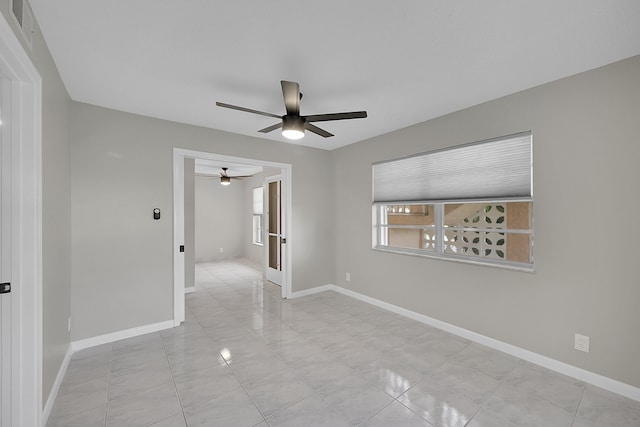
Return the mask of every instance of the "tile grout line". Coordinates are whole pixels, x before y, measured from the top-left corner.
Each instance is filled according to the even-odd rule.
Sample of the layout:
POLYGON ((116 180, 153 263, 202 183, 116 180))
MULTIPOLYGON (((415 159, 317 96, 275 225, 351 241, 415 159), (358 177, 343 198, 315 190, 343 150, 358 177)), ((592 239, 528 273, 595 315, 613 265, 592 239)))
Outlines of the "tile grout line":
MULTIPOLYGON (((395 403, 400 403, 402 406, 402 403, 397 400, 399 398, 394 398, 391 395, 392 399, 387 405, 372 414, 362 422, 357 425, 357 426, 361 426, 373 418, 381 412, 390 406, 395 403)), ((416 413, 410 410, 410 408, 406 408, 409 409, 411 412, 416 413)), ((419 417, 423 419, 425 418, 419 417)))
MULTIPOLYGON (((486 408, 486 406, 488 403, 495 395, 502 386, 504 386, 510 377, 515 371, 521 365, 522 359, 518 359, 516 364, 500 383, 500 384, 482 404, 470 419, 466 425, 472 422, 479 413, 483 410, 487 411, 493 414, 499 418, 504 420, 505 419, 501 416, 486 408)), ((505 420, 511 424, 513 424, 509 420, 505 420)))
MULTIPOLYGON (((238 383, 240 387, 256 409, 262 418, 262 421, 256 423, 256 425, 262 422, 266 422, 269 424, 266 418, 263 413, 253 399, 249 394, 242 383, 237 376, 235 372, 228 362, 220 352, 218 352, 218 356, 224 361, 226 367, 227 367, 238 383)), ((199 326, 204 330, 207 337, 212 343, 215 343, 200 321, 194 313, 194 317, 199 326)), ((225 280, 222 280, 228 287, 235 291, 235 290, 228 285, 225 280)), ((219 396, 210 400, 214 400, 222 396, 219 396)), ((231 392, 232 390, 222 395, 223 396, 231 392)), ((213 298, 217 300, 214 296, 210 294, 213 298)))
MULTIPOLYGON (((343 419, 348 425, 352 426, 354 425, 350 422, 338 411, 321 395, 293 370, 285 360, 267 345, 268 349, 272 355, 284 362, 287 367, 287 370, 304 382, 311 391, 310 395, 281 409, 275 413, 270 415, 269 418, 270 418, 277 414, 282 412, 291 407, 313 396, 317 397, 343 419)), ((254 333, 250 329, 250 331, 257 339, 261 340, 261 337, 254 333)), ((286 326, 286 325, 280 318, 276 318, 277 321, 286 326)), ((266 422, 271 425, 268 419, 263 415, 266 422)), ((264 307, 259 307, 264 313, 264 307)), ((251 304, 257 306, 256 302, 251 304)), ((241 387, 245 388, 241 383, 241 387)), ((318 316, 314 316, 315 319, 318 316)))
MULTIPOLYGON (((185 427, 187 424, 186 416, 184 412, 184 407, 181 396, 178 390, 173 369, 169 359, 165 343, 161 333, 157 332, 159 334, 162 345, 165 358, 169 367, 170 372, 172 381, 177 398, 181 408, 182 416, 185 422, 185 427)), ((184 309, 189 310, 188 307, 184 309)), ((172 415, 167 418, 174 416, 172 415)))
MULTIPOLYGON (((422 378, 402 393, 398 395, 398 396, 394 398, 394 402, 398 403, 419 417, 427 422, 428 424, 433 425, 431 422, 419 414, 411 408, 410 408, 398 399, 410 390, 417 386, 419 383, 432 375, 430 368, 428 373, 423 375, 421 371, 417 371, 422 374, 422 378)), ((445 364, 452 358, 456 355, 460 353, 465 349, 471 345, 471 343, 469 343, 459 351, 453 354, 440 363, 436 365, 436 368, 441 366, 445 364)), ((432 380, 438 384, 439 384, 436 380, 432 380)), ((474 418, 472 416, 469 422, 474 418)))
MULTIPOLYGON (((343 414, 339 411, 326 399, 322 395, 318 393, 319 390, 328 385, 328 384, 316 390, 311 387, 312 395, 316 396, 326 404, 337 414, 351 426, 358 426, 363 424, 371 418, 373 417, 397 400, 397 399, 387 393, 383 390, 378 385, 373 383, 368 379, 364 377, 350 366, 348 367, 354 372, 352 373, 362 379, 375 388, 390 396, 392 399, 388 404, 384 406, 360 423, 354 424, 345 418, 343 414)), ((313 317, 314 320, 321 320, 317 314, 310 313, 313 317)), ((324 351, 330 354, 334 352, 322 346, 321 347, 324 351)), ((282 360, 282 358, 276 352, 270 349, 273 354, 282 360)), ((356 338, 359 334, 353 335, 349 334, 352 340, 356 338)), ((278 319, 283 325, 287 326, 282 320, 278 319)), ((331 325, 333 330, 337 325, 331 325)), ((305 334, 298 332, 302 337, 305 334)), ((383 354, 387 354, 384 351, 380 350, 383 354)), ((291 407, 297 403, 294 403, 288 407, 291 407)), ((291 371, 297 376, 298 376, 293 370, 291 371)), ((330 307, 326 309, 330 312, 330 307)), ((298 403, 309 397, 297 402, 298 403)))
MULTIPOLYGON (((248 392, 244 385, 237 376, 233 368, 229 364, 227 360, 223 358, 223 359, 236 379, 240 385, 245 394, 263 418, 262 421, 255 424, 256 426, 262 422, 266 422, 269 426, 270 425, 269 421, 252 397, 248 392)), ((223 280, 224 283, 236 292, 240 294, 242 298, 247 298, 227 283, 226 280, 223 280)), ((249 333, 255 336, 250 328, 246 328, 249 332, 249 333)), ((239 276, 243 280, 250 280, 239 276)), ((252 300, 252 306, 256 306, 256 305, 252 300)), ((259 308, 264 312, 261 307, 257 307, 259 308)), ((269 351, 273 352, 269 347, 269 351)), ((220 354, 221 358, 223 356, 220 354)))
POLYGON ((109 358, 109 368, 108 375, 107 390, 105 410, 104 421, 103 425, 106 427, 108 418, 109 406, 109 402, 110 394, 112 370, 113 358, 113 345, 111 342, 109 345, 110 349, 109 358))
MULTIPOLYGON (((291 407, 305 400, 313 395, 317 395, 321 399, 328 405, 333 409, 333 407, 327 402, 321 396, 316 393, 316 391, 305 382, 306 385, 308 386, 312 393, 308 396, 283 408, 275 413, 270 415, 269 418, 270 418, 277 414, 282 412, 291 407)), ((270 427, 271 424, 251 397, 240 380, 236 376, 236 378, 247 395, 263 417, 263 419, 270 427)), ((280 356, 273 350, 267 346, 270 353, 277 358, 283 361, 287 367, 287 370, 293 374, 297 377, 300 377, 294 370, 290 368, 288 363, 280 358, 280 356)), ((255 337, 260 340, 262 339, 258 336, 251 330, 247 328, 251 334, 255 336, 255 337)), ((279 322, 284 324, 281 319, 277 319, 279 322)), ((254 302, 252 302, 253 307, 254 306, 258 305, 254 302)), ((258 306, 263 312, 265 312, 263 308, 258 306)), ((234 375, 235 377, 235 373, 231 367, 230 367, 234 375)), ((263 285, 265 283, 260 279, 263 285)))
POLYGON ((586 384, 583 384, 583 387, 581 396, 572 418, 570 425, 570 426, 574 426, 575 422, 583 401, 587 386, 586 384))

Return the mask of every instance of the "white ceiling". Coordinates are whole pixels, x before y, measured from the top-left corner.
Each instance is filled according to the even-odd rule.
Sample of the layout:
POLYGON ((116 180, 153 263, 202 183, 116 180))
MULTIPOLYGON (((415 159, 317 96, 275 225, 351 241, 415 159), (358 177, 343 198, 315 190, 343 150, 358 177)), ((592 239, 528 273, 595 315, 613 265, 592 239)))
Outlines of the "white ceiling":
POLYGON ((227 167, 227 175, 232 177, 241 176, 252 176, 263 171, 261 166, 237 163, 226 162, 215 160, 202 159, 196 158, 195 161, 195 173, 201 175, 207 175, 219 177, 223 167, 227 167))
POLYGON ((348 0, 301 1, 297 0, 250 1, 192 0, 175 1, 159 0, 32 0, 32 6, 69 94, 74 100, 134 113, 254 136, 286 141, 277 130, 265 136, 256 131, 278 121, 271 118, 215 107, 216 100, 276 114, 285 114, 279 80, 299 81, 304 97, 301 104, 302 115, 367 109, 370 118, 318 124, 337 136, 326 139, 308 133, 303 140, 292 143, 327 149, 340 147, 550 81, 640 54, 640 0, 549 0, 527 1, 501 0, 348 0))

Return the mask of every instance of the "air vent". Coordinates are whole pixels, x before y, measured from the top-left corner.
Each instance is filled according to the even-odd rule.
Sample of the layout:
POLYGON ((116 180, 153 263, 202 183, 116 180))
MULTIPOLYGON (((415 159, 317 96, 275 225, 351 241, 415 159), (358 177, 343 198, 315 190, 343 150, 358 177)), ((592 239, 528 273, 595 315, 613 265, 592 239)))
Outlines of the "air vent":
POLYGON ((21 32, 29 48, 32 49, 32 41, 34 30, 34 18, 30 6, 26 0, 12 0, 12 12, 21 30, 21 32))

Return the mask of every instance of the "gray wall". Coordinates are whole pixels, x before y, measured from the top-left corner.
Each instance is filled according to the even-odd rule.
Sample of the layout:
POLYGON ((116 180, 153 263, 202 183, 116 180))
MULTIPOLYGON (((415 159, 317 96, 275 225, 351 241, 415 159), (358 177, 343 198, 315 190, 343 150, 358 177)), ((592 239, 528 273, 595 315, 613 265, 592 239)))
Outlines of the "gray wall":
POLYGON ((638 337, 640 291, 637 263, 640 258, 640 230, 635 216, 640 210, 640 200, 636 186, 640 181, 638 125, 640 114, 640 56, 525 91, 331 152, 336 180, 334 205, 340 207, 333 216, 336 227, 334 263, 337 284, 344 287, 570 364, 640 387, 640 341, 638 337), (527 130, 533 130, 534 170, 535 274, 373 251, 371 247, 371 166, 373 162, 527 130), (575 332, 591 336, 591 353, 585 354, 572 349, 575 332), (351 282, 345 282, 345 272, 351 272, 351 282))
POLYGON ((185 288, 187 288, 195 286, 195 159, 191 158, 184 158, 184 165, 184 242, 185 250, 184 254, 185 264, 185 288))
POLYGON ((329 217, 308 221, 330 205, 332 188, 324 182, 331 155, 325 151, 144 117, 80 103, 72 102, 71 115, 72 166, 72 258, 74 267, 72 277, 72 304, 74 323, 72 338, 76 340, 171 319, 173 315, 173 287, 172 148, 177 147, 262 160, 292 164, 293 202, 292 224, 293 228, 292 290, 297 291, 333 282, 333 225, 329 217), (153 207, 160 207, 165 214, 159 222, 152 219, 153 207))
MULTIPOLYGON (((42 190, 43 278, 43 404, 47 400, 70 341, 67 324, 71 311, 70 302, 71 250, 70 229, 71 225, 70 204, 70 150, 69 135, 70 99, 37 24, 33 37, 33 49, 31 50, 22 43, 41 77, 43 94, 42 105, 42 190)), ((15 32, 19 31, 10 10, 11 1, 5 0, 0 5, 0 10, 15 32)), ((19 41, 24 42, 20 34, 16 34, 19 41)))
POLYGON ((226 186, 221 185, 219 178, 196 176, 195 183, 195 262, 215 261, 230 258, 238 258, 243 256, 243 243, 246 232, 243 221, 245 208, 244 199, 244 185, 242 181, 232 181, 230 185, 226 186), (225 252, 220 252, 221 247, 225 252))

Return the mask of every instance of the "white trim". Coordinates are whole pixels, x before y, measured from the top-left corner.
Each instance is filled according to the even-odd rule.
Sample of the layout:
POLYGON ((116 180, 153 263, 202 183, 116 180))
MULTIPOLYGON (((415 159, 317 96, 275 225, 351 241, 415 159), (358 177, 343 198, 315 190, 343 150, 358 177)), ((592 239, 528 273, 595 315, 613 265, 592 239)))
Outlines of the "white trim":
POLYGON ((190 287, 186 287, 184 291, 185 294, 196 292, 197 289, 196 286, 192 286, 190 287))
POLYGON ((52 410, 60 388, 69 365, 73 352, 71 343, 69 343, 66 353, 55 380, 49 395, 46 402, 43 411, 42 420, 42 424, 44 427, 47 423, 52 410))
POLYGON ((290 294, 289 298, 292 299, 303 297, 314 294, 327 291, 337 291, 337 286, 332 284, 324 285, 304 290, 293 292, 290 294))
POLYGON ((174 327, 174 321, 172 320, 165 321, 156 323, 127 329, 93 337, 72 342, 71 344, 72 352, 74 353, 81 350, 101 345, 110 343, 124 339, 136 337, 142 335, 172 328, 174 327))
POLYGON ((184 252, 180 252, 179 247, 184 244, 185 239, 184 232, 184 163, 185 155, 180 155, 174 147, 173 164, 173 224, 174 232, 173 247, 174 259, 173 263, 174 267, 174 326, 179 326, 185 319, 185 267, 184 252))
POLYGON ((474 332, 439 320, 365 295, 333 284, 329 284, 294 293, 296 298, 330 290, 337 292, 414 320, 437 328, 469 340, 505 353, 551 370, 634 400, 640 401, 640 388, 610 378, 542 355, 474 332))
POLYGON ((130 338, 171 328, 173 327, 173 321, 165 321, 157 323, 128 329, 95 337, 72 342, 68 345, 66 353, 55 380, 43 410, 42 417, 42 426, 46 425, 64 378, 73 354, 78 351, 92 347, 117 341, 123 339, 130 338))
MULTIPOLYGON (((482 267, 496 268, 527 273, 535 273, 535 269, 533 264, 524 264, 513 262, 510 264, 506 263, 502 264, 499 260, 489 259, 478 257, 478 259, 474 259, 470 257, 465 257, 442 253, 438 253, 437 250, 430 253, 425 250, 378 245, 371 248, 372 250, 385 253, 392 253, 400 255, 404 255, 458 263, 475 265, 482 267)), ((436 244, 442 246, 442 240, 436 236, 436 244)), ((442 229, 436 228, 435 230, 437 234, 441 234, 442 229)))
POLYGON ((42 174, 42 79, 3 15, 0 21, 0 71, 12 81, 12 100, 11 123, 13 135, 12 161, 14 201, 12 209, 14 245, 12 264, 12 281, 15 285, 12 295, 12 341, 12 367, 16 380, 13 384, 12 401, 13 425, 41 426, 42 406, 42 196, 41 190, 42 174))
POLYGON ((223 161, 234 163, 241 163, 281 169, 287 197, 286 202, 286 211, 289 215, 285 220, 287 242, 285 246, 287 263, 282 289, 283 297, 289 298, 292 292, 292 224, 291 218, 292 206, 292 164, 231 156, 173 147, 173 203, 174 225, 174 265, 174 326, 179 326, 185 319, 184 297, 185 293, 184 254, 179 252, 179 246, 184 244, 184 158, 193 158, 223 161))

